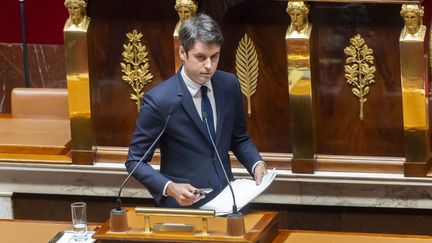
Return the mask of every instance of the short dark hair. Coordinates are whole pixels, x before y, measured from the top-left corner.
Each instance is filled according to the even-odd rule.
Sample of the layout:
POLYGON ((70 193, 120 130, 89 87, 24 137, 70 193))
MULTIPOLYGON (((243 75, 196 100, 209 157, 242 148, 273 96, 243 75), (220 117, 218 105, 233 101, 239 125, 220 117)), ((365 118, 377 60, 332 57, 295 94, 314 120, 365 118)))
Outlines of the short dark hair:
POLYGON ((197 40, 202 42, 206 44, 219 44, 221 47, 224 41, 223 35, 216 21, 209 16, 205 14, 199 13, 199 14, 188 19, 184 21, 179 31, 179 36, 180 44, 183 48, 186 53, 192 48, 197 40))

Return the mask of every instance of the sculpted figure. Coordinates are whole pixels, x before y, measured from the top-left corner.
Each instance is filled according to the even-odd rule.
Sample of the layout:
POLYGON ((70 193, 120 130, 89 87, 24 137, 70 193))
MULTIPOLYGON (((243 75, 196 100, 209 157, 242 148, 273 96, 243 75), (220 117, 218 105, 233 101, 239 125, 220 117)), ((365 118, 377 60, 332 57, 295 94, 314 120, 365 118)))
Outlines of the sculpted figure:
POLYGON ((299 32, 301 32, 307 29, 308 25, 308 19, 309 9, 307 5, 302 1, 289 1, 287 7, 286 12, 290 15, 291 21, 290 29, 290 33, 294 31, 299 32))
POLYGON ((64 4, 67 9, 68 9, 69 17, 66 23, 66 28, 70 29, 71 28, 83 29, 86 25, 89 19, 86 15, 86 10, 87 2, 84 0, 66 0, 64 4))
POLYGON ((196 2, 193 0, 176 0, 175 9, 176 10, 178 14, 180 19, 180 23, 182 23, 187 19, 195 15, 197 11, 198 7, 196 2))
POLYGON ((425 31, 425 27, 422 23, 422 18, 424 14, 424 10, 422 6, 415 4, 403 4, 400 13, 404 20, 405 25, 403 31, 405 33, 404 36, 408 34, 411 35, 415 35, 418 33, 422 33, 425 31))

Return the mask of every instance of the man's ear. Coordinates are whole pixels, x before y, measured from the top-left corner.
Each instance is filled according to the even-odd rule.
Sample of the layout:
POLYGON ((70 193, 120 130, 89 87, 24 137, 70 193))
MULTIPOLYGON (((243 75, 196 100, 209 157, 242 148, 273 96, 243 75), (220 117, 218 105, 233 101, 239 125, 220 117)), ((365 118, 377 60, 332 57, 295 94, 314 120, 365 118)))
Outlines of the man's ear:
POLYGON ((187 54, 182 46, 180 44, 179 49, 179 55, 181 60, 185 61, 187 58, 187 54))

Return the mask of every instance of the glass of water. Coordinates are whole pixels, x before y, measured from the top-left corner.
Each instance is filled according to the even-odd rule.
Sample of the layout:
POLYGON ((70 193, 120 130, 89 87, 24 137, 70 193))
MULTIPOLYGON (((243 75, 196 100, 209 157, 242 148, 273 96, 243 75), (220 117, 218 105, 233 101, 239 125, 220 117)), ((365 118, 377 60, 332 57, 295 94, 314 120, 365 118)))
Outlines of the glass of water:
POLYGON ((76 202, 71 204, 72 224, 73 224, 74 232, 74 240, 77 241, 86 241, 87 239, 87 228, 86 207, 86 203, 82 202, 76 202))

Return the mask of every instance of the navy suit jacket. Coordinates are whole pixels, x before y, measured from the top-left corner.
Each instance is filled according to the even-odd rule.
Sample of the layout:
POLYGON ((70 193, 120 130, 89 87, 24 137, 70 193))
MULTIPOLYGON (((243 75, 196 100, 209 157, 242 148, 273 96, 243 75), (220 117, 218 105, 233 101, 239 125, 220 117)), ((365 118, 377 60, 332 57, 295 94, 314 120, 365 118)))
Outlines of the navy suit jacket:
MULTIPOLYGON (((168 116, 171 110, 171 116, 164 133, 159 141, 159 146, 161 153, 160 172, 155 171, 148 163, 154 151, 144 160, 134 173, 133 177, 142 183, 150 192, 159 206, 168 207, 180 207, 173 197, 166 197, 162 195, 165 184, 170 180, 177 183, 188 183, 197 188, 213 188, 213 192, 190 207, 199 207, 214 198, 227 184, 224 174, 218 161, 204 122, 200 118, 195 106, 191 95, 179 72, 167 80, 160 83, 145 94, 142 107, 129 149, 128 158, 126 165, 129 174, 162 130, 168 116)), ((233 74, 221 71, 216 71, 212 78, 212 84, 216 103, 217 123, 215 143, 229 178, 233 179, 228 151, 232 151, 252 176, 252 166, 258 161, 262 159, 251 139, 249 138, 243 109, 242 96, 238 80, 233 74)))

